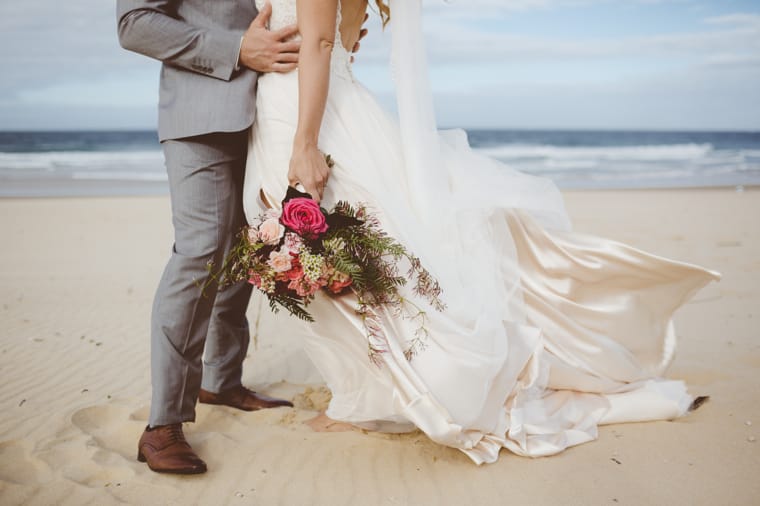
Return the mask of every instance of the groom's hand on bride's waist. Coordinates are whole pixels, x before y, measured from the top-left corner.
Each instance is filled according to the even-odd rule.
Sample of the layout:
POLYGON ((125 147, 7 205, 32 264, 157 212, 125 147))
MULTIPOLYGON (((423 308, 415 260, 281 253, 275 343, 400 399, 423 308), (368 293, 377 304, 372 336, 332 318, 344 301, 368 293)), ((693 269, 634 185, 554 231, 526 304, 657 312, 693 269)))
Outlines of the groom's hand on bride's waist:
POLYGON ((239 59, 239 67, 246 67, 259 72, 288 72, 297 68, 300 41, 288 40, 298 33, 297 25, 290 25, 275 31, 271 31, 266 27, 272 12, 271 4, 266 3, 257 16, 252 22, 242 38, 239 59))
POLYGON ((369 14, 365 14, 362 25, 362 27, 359 32, 358 38, 354 44, 351 53, 351 63, 353 63, 355 58, 354 59, 354 54, 358 52, 360 48, 361 41, 368 33, 368 29, 363 27, 366 23, 369 17, 369 14))

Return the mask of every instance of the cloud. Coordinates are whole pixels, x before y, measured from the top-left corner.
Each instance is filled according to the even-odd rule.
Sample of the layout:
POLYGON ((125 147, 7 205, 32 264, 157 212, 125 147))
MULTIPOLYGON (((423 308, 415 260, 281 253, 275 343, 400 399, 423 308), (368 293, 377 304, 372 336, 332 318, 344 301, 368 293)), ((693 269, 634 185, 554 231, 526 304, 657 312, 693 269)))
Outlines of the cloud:
MULTIPOLYGON (((760 15, 748 13, 729 13, 719 16, 705 16, 690 24, 687 30, 640 35, 577 36, 539 35, 526 29, 527 35, 480 29, 477 22, 486 23, 474 15, 464 24, 454 11, 426 18, 427 39, 440 124, 475 127, 592 128, 644 128, 759 129, 760 122, 760 15)), ((539 1, 522 3, 521 9, 554 9, 602 2, 539 1)), ((495 7, 496 2, 481 1, 481 5, 495 7)), ((435 12, 444 12, 446 8, 437 6, 435 12)), ((384 56, 378 51, 378 63, 384 56)))
POLYGON ((466 0, 424 0, 425 10, 427 14, 439 16, 443 19, 461 20, 482 19, 502 19, 510 16, 515 13, 521 13, 535 11, 548 11, 607 4, 613 4, 617 6, 637 5, 672 4, 692 3, 694 0, 466 0))
POLYGON ((474 90, 444 91, 436 94, 436 107, 439 123, 444 126, 484 128, 652 129, 697 130, 759 130, 760 126, 757 113, 760 109, 760 73, 748 74, 746 69, 728 73, 705 72, 698 67, 666 74, 626 81, 583 83, 547 82, 507 82, 474 90))
POLYGON ((115 2, 99 0, 73 0, 62 2, 51 0, 40 0, 33 2, 0 2, 0 60, 7 63, 0 78, 0 96, 7 101, 31 89, 41 89, 67 82, 95 82, 120 77, 126 81, 130 79, 130 71, 149 68, 157 73, 157 66, 148 64, 144 58, 127 52, 120 48, 116 34, 115 2))
MULTIPOLYGON (((752 89, 760 89, 760 14, 728 10, 735 3, 709 4, 697 0, 433 0, 425 3, 425 24, 434 80, 448 124, 506 120, 531 124, 541 118, 545 125, 590 121, 602 122, 618 96, 621 121, 645 123, 643 110, 653 125, 664 123, 653 103, 676 117, 691 118, 709 101, 711 114, 724 126, 733 110, 738 124, 748 125, 747 115, 754 111, 760 128, 758 93, 752 89), (664 23, 657 34, 631 23, 626 35, 602 30, 598 35, 543 33, 533 27, 521 25, 520 21, 581 12, 592 28, 597 9, 621 13, 624 6, 638 10, 669 9, 674 19, 684 6, 704 14, 701 21, 684 23, 674 30, 664 23), (520 33, 502 27, 520 25, 520 33), (582 118, 579 104, 589 108, 582 118), (489 108, 488 100, 498 105, 489 108)), ((115 2, 100 0, 38 0, 34 2, 0 1, 0 58, 5 64, 0 77, 0 128, 53 124, 45 115, 55 110, 55 125, 85 121, 87 126, 115 124, 118 111, 123 111, 118 124, 154 123, 159 65, 145 57, 127 52, 117 44, 115 2)), ((388 33, 383 34, 376 19, 358 57, 357 72, 373 90, 387 90, 387 61, 388 33)), ((710 118, 704 114, 699 122, 708 126, 710 118)))
POLYGON ((717 25, 730 25, 748 28, 752 30, 760 30, 760 15, 756 14, 740 13, 735 13, 711 17, 704 19, 705 23, 717 25))
POLYGON ((715 54, 760 54, 760 16, 740 14, 705 19, 705 25, 718 25, 718 28, 684 33, 621 37, 571 38, 530 36, 488 32, 442 18, 434 19, 428 25, 429 54, 433 63, 488 61, 500 62, 520 60, 593 59, 605 58, 693 56, 700 58, 709 58, 715 54))

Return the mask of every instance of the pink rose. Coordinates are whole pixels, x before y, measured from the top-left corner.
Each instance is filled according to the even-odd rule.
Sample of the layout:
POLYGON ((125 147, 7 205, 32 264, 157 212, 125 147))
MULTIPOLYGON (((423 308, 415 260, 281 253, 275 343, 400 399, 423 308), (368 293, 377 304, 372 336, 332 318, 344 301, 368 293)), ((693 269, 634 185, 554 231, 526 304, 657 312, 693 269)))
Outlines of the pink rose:
POLYGON ((276 245, 282 237, 285 231, 283 226, 277 218, 269 218, 262 223, 259 228, 259 239, 267 245, 276 245))
POLYGON ((300 235, 311 239, 315 239, 320 235, 327 231, 328 227, 324 215, 318 205, 313 199, 299 197, 291 199, 285 203, 281 219, 282 223, 300 235))
POLYGON ((289 251, 285 250, 285 251, 278 250, 276 251, 272 251, 269 256, 268 264, 274 271, 278 273, 285 272, 290 270, 292 266, 292 257, 289 251))

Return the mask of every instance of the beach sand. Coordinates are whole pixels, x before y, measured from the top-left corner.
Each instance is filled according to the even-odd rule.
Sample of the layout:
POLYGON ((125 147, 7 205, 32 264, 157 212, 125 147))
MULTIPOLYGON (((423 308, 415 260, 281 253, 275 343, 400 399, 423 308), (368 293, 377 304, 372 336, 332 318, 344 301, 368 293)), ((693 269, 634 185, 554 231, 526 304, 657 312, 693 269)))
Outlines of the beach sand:
MULTIPOLYGON (((657 254, 702 265, 722 272, 724 279, 707 287, 676 315, 681 347, 668 376, 686 380, 695 395, 710 395, 712 399, 697 411, 675 421, 601 427, 598 441, 576 447, 554 457, 535 459, 518 457, 504 450, 496 464, 477 467, 461 452, 436 445, 421 434, 313 433, 303 423, 330 399, 285 326, 273 328, 268 313, 258 329, 246 365, 244 383, 263 392, 292 398, 297 406, 247 414, 224 407, 199 405, 196 423, 185 426, 189 441, 210 466, 207 475, 183 477, 154 474, 135 459, 137 439, 146 423, 150 396, 149 359, 149 319, 152 296, 171 247, 169 198, 0 199, 0 337, 0 504, 107 504, 462 505, 666 505, 750 505, 760 499, 760 369, 760 190, 749 188, 742 192, 729 189, 567 192, 567 205, 577 230, 617 239, 657 254)), ((254 299, 249 314, 253 323, 258 317, 260 304, 254 299)))

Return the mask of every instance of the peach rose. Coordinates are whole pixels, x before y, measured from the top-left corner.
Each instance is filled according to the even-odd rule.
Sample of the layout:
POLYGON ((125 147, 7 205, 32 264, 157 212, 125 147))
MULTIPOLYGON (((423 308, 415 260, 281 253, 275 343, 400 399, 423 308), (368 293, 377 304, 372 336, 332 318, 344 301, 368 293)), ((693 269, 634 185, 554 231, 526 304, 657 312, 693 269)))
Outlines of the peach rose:
POLYGON ((288 250, 284 251, 276 250, 278 251, 272 251, 269 256, 268 264, 275 272, 280 273, 285 272, 290 270, 292 266, 292 260, 293 258, 288 250))
POLYGON ((285 231, 284 227, 277 218, 269 218, 262 223, 259 228, 259 239, 267 245, 276 245, 282 237, 285 231))

